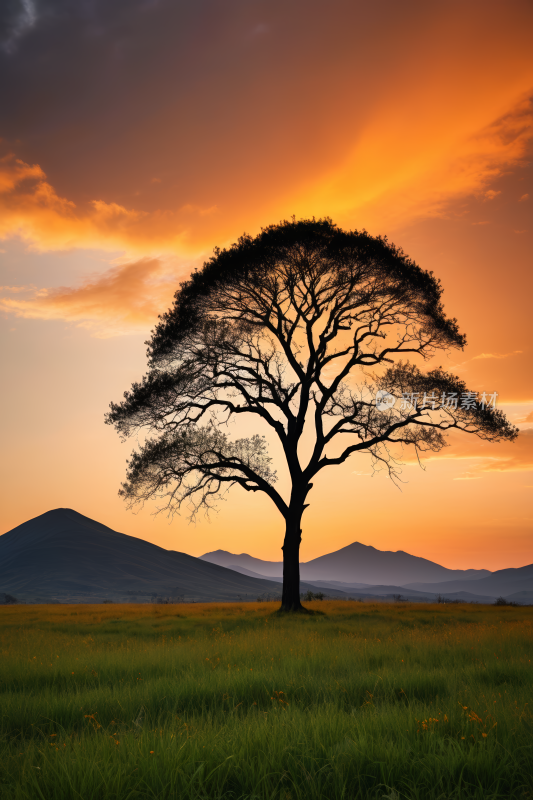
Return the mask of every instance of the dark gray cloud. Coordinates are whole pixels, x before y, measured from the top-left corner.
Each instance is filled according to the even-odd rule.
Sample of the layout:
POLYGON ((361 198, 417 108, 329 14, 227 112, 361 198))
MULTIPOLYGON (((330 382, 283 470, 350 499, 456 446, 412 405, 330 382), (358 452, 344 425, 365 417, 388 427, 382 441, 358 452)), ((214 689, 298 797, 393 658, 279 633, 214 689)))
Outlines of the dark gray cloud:
MULTIPOLYGON (((339 86, 349 73, 354 56, 390 62, 400 44, 380 40, 379 28, 382 23, 379 11, 359 7, 350 0, 334 0, 326 14, 322 0, 299 0, 293 4, 280 0, 33 0, 31 26, 24 4, 12 5, 5 24, 8 45, 0 53, 0 104, 3 112, 0 133, 5 146, 29 163, 39 163, 60 195, 69 197, 79 204, 98 198, 131 206, 140 191, 144 209, 185 203, 216 205, 222 189, 237 171, 246 172, 253 161, 256 179, 270 183, 305 174, 310 152, 327 152, 328 140, 348 135, 339 101, 339 86), (206 199, 197 173, 210 174, 210 199, 206 199), (293 153, 287 165, 287 150, 293 153)), ((425 3, 416 1, 410 9, 400 11, 394 2, 388 15, 388 28, 411 15, 423 20, 425 3)), ((362 109, 372 93, 367 74, 356 69, 351 84, 362 109)))
POLYGON ((15 51, 17 44, 21 37, 26 33, 33 28, 37 21, 37 13, 34 0, 4 0, 0 6, 0 48, 6 53, 11 53, 15 51))
MULTIPOLYGON (((0 104, 3 109, 0 136, 23 159, 42 162, 48 174, 68 188, 74 173, 84 177, 83 185, 89 197, 99 196, 90 174, 95 175, 95 166, 110 158, 119 163, 128 146, 138 128, 178 97, 189 84, 191 68, 208 32, 201 21, 205 0, 197 0, 193 3, 151 2, 144 0, 57 0, 53 2, 10 1, 4 10, 2 48, 0 52, 0 104)), ((142 142, 137 141, 133 147, 139 151, 142 142)))

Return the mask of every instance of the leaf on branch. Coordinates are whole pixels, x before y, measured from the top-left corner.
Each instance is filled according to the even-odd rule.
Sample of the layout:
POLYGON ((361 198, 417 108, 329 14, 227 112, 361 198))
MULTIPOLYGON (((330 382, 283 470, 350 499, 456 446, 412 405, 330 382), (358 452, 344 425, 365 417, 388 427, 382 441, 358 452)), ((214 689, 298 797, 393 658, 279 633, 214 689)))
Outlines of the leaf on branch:
POLYGON ((156 439, 149 439, 138 452, 134 452, 128 464, 127 479, 119 493, 132 505, 156 497, 167 498, 166 510, 177 512, 184 502, 189 503, 194 514, 200 507, 208 510, 214 507, 214 499, 224 485, 239 484, 251 492, 272 485, 276 482, 276 472, 271 469, 264 438, 258 435, 232 442, 213 425, 201 427, 190 427, 180 432, 167 433, 156 439))

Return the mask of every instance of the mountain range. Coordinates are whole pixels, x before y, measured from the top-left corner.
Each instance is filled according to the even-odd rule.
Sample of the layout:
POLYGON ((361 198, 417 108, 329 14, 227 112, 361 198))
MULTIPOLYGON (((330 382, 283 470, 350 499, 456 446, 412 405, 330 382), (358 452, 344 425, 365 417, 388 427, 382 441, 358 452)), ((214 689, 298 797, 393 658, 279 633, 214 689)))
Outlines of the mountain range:
MULTIPOLYGON (((449 599, 462 599, 480 602, 492 602, 499 596, 521 603, 533 603, 533 564, 519 568, 510 568, 491 572, 487 570, 450 570, 426 559, 416 557, 404 552, 383 551, 355 542, 339 550, 299 565, 301 577, 324 591, 340 590, 351 595, 392 597, 395 593, 413 598, 445 596, 449 599), (364 577, 367 582, 360 581, 364 577)), ((281 581, 283 562, 262 561, 247 554, 234 554, 221 550, 203 554, 202 559, 259 579, 268 576, 272 580, 281 581)))
POLYGON ((477 580, 453 580, 432 584, 421 582, 417 582, 406 584, 406 588, 424 592, 429 590, 444 593, 470 591, 492 595, 506 596, 512 593, 523 592, 529 592, 533 590, 533 564, 519 568, 511 568, 499 570, 477 580))
MULTIPOLYGON (((141 539, 118 532, 71 509, 55 509, 26 522, 0 536, 0 602, 9 594, 27 602, 101 602, 106 599, 118 602, 149 602, 165 598, 188 602, 241 601, 280 596, 282 563, 262 561, 247 554, 238 555, 220 550, 196 558, 185 553, 165 549, 141 539)), ((356 542, 337 551, 301 564, 301 591, 322 591, 336 598, 387 599, 400 595, 414 601, 432 601, 439 593, 449 599, 461 599, 489 603, 499 596, 522 603, 533 603, 533 565, 490 572, 486 570, 450 570, 435 563, 403 552, 382 551, 356 542)))
MULTIPOLYGON (((259 596, 279 595, 280 584, 267 579, 256 579, 177 551, 170 551, 141 539, 118 532, 71 509, 59 508, 45 513, 18 526, 0 537, 0 594, 8 594, 27 601, 96 602, 105 599, 120 601, 146 600, 157 597, 201 602, 218 601, 255 600, 259 596)), ((304 583, 301 591, 314 590, 311 586, 304 583)), ((337 596, 345 596, 342 591, 331 592, 337 596)))
MULTIPOLYGON (((300 564, 300 577, 307 581, 341 581, 351 588, 380 584, 390 584, 403 585, 416 582, 433 583, 440 581, 463 580, 477 580, 492 574, 487 569, 451 570, 429 560, 411 555, 403 551, 381 551, 371 546, 355 542, 336 551, 300 564)), ((236 555, 223 550, 218 550, 200 556, 200 559, 213 563, 259 577, 283 577, 283 562, 262 561, 247 554, 236 555)))

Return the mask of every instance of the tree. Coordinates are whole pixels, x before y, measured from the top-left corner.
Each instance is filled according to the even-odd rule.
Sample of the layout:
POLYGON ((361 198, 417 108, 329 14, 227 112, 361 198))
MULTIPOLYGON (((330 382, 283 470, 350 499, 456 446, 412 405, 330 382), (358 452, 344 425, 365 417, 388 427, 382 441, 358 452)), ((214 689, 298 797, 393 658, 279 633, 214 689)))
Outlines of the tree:
POLYGON ((293 221, 267 227, 256 238, 246 235, 228 249, 216 249, 212 258, 176 291, 174 306, 160 317, 148 345, 149 373, 107 414, 106 423, 113 424, 123 438, 145 431, 148 437, 128 462, 127 478, 119 493, 132 505, 156 497, 166 499, 163 508, 173 513, 188 504, 192 518, 201 508, 209 512, 221 490, 236 485, 249 492, 264 492, 284 518, 282 610, 301 610, 299 590, 299 554, 302 518, 315 477, 323 470, 343 463, 353 454, 365 452, 396 481, 399 476, 398 462, 389 446, 410 446, 418 453, 444 448, 446 430, 459 429, 490 441, 513 440, 518 433, 503 414, 469 391, 460 379, 438 368, 425 373, 402 357, 410 353, 428 360, 439 350, 465 347, 465 338, 459 331, 457 321, 444 314, 441 283, 385 239, 356 231, 343 232, 330 219, 293 221), (221 426, 241 415, 255 415, 280 441, 290 478, 290 492, 285 498, 275 487, 277 477, 263 435, 231 439, 221 426), (310 455, 302 458, 303 430, 310 455))

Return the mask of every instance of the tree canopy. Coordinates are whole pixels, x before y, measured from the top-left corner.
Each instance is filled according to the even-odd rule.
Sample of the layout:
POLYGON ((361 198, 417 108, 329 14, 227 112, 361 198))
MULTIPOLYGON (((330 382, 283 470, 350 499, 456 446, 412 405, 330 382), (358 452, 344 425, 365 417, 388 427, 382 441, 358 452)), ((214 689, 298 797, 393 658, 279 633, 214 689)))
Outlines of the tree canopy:
POLYGON ((342 231, 330 219, 287 221, 265 228, 256 238, 246 235, 228 249, 216 249, 212 258, 177 289, 173 307, 161 316, 148 344, 149 373, 125 393, 123 402, 112 405, 106 419, 125 438, 144 429, 148 437, 128 462, 127 479, 119 493, 132 505, 158 496, 171 513, 186 505, 192 514, 211 508, 222 489, 236 485, 247 491, 266 493, 285 519, 283 609, 299 610, 299 552, 302 516, 314 477, 326 468, 343 463, 353 454, 366 452, 396 480, 400 472, 389 446, 410 446, 417 452, 438 451, 446 445, 446 432, 458 429, 490 441, 513 440, 519 431, 486 398, 468 390, 464 382, 439 368, 424 372, 406 357, 429 359, 438 351, 464 347, 466 340, 455 319, 444 314, 441 283, 383 237, 372 237, 365 231, 342 231), (259 434, 232 440, 223 424, 242 415, 256 415, 279 439, 292 485, 286 497, 276 487, 277 476, 267 449, 267 439, 259 434), (310 456, 303 458, 301 445, 304 429, 307 442, 311 436, 310 456))

